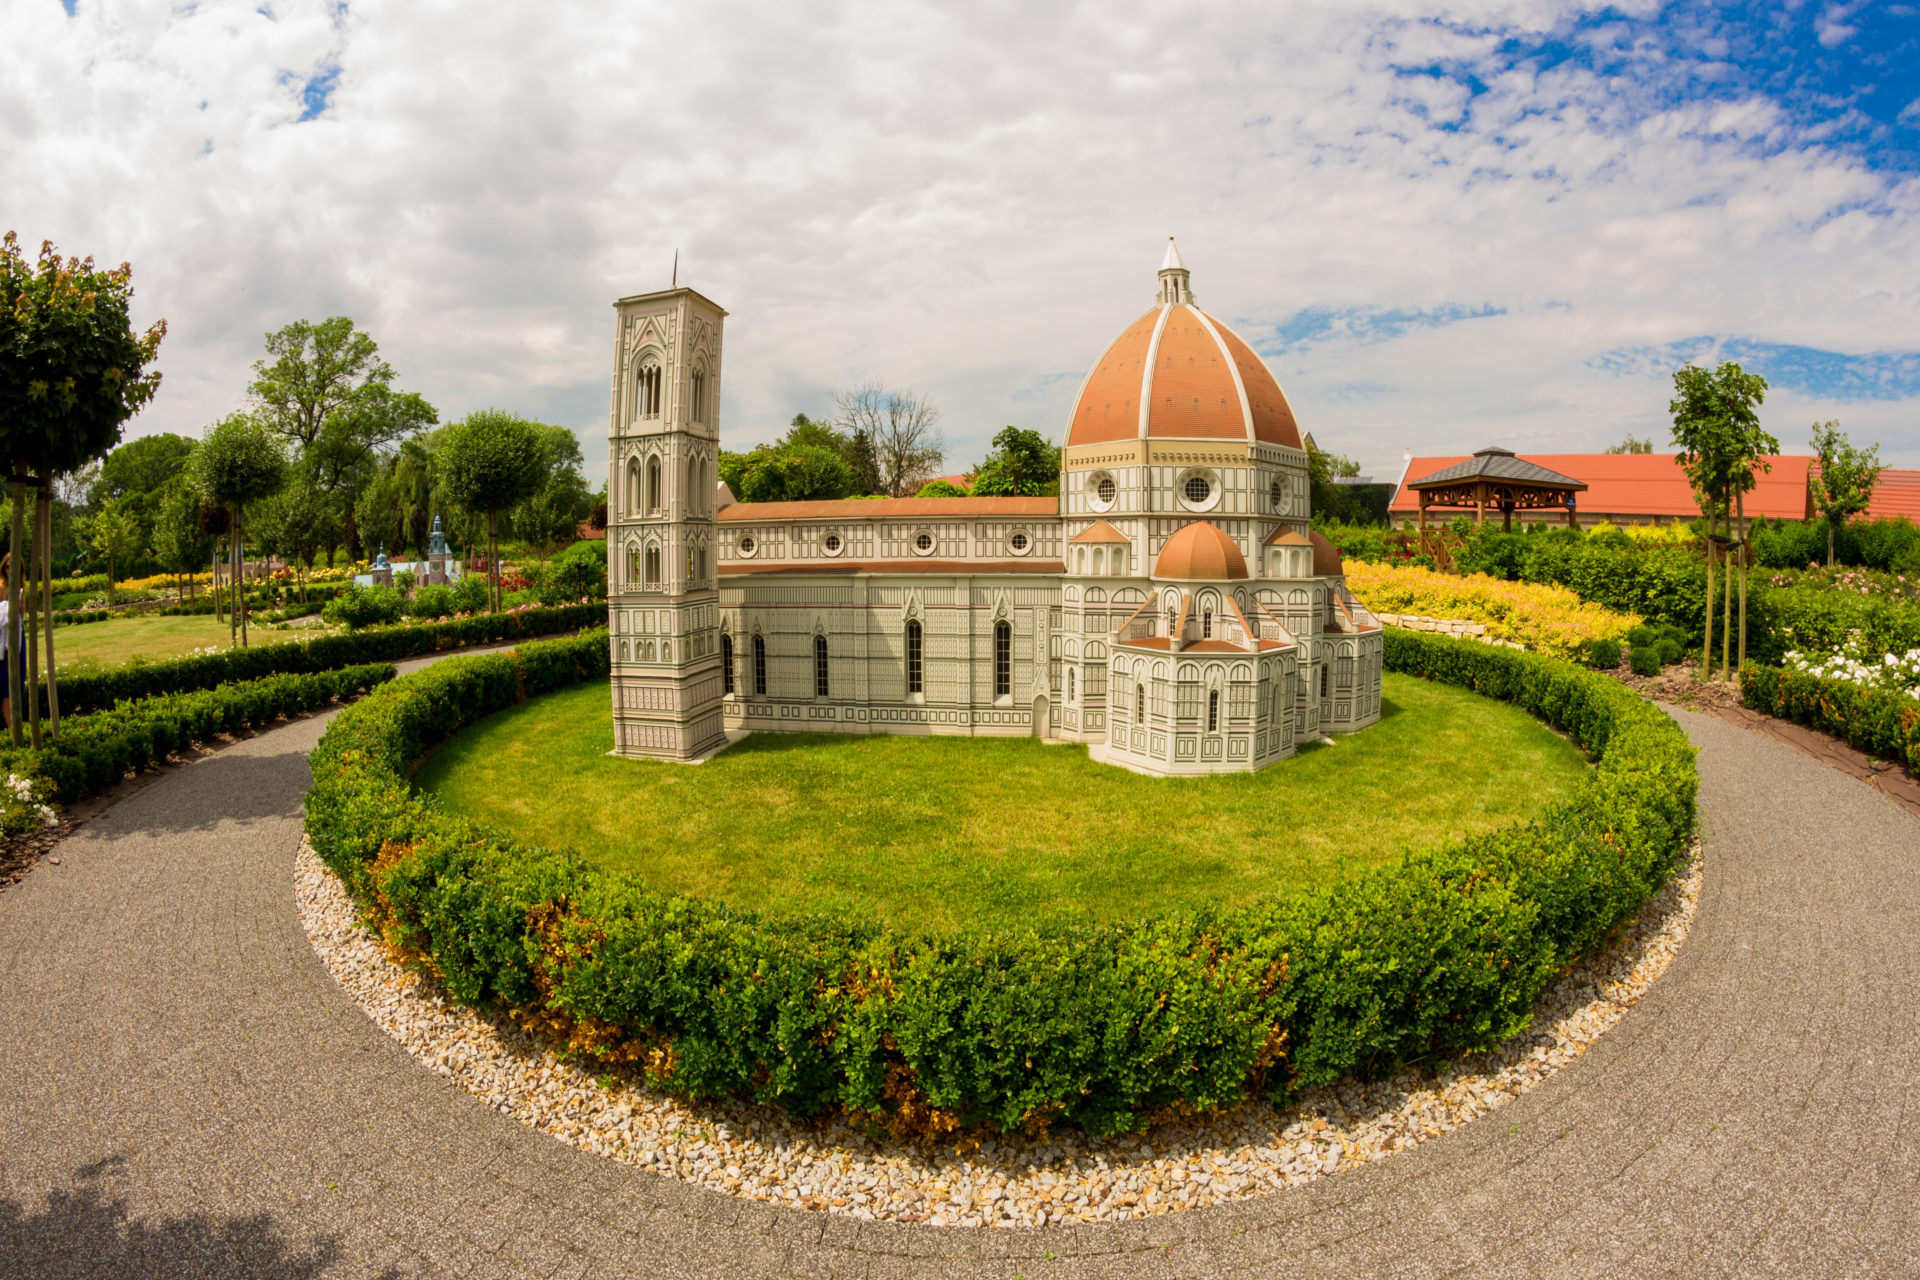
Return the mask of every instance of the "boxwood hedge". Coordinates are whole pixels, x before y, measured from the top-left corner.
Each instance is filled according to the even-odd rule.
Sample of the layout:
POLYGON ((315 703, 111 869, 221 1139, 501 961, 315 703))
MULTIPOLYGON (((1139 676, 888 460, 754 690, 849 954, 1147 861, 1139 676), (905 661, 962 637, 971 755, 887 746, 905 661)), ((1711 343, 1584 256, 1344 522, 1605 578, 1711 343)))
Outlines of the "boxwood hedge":
POLYGON ((528 847, 440 809, 407 781, 412 763, 459 728, 530 695, 607 673, 605 632, 442 663, 377 690, 337 718, 313 754, 306 827, 318 855, 342 877, 395 954, 431 972, 459 1002, 503 1008, 584 1058, 642 1063, 655 1082, 689 1096, 745 1098, 807 1114, 838 1107, 905 1132, 928 1134, 982 1123, 1007 1129, 1065 1122, 1099 1134, 1140 1129, 1164 1114, 1214 1108, 1489 1047, 1525 1026, 1534 1000, 1561 969, 1633 914, 1682 860, 1695 827, 1695 753, 1669 718, 1613 681, 1572 665, 1506 649, 1389 629, 1387 666, 1513 702, 1572 736, 1598 763, 1576 795, 1530 822, 1423 852, 1329 888, 1278 893, 1252 904, 1082 928, 1036 924, 1017 932, 900 933, 870 919, 767 918, 719 903, 658 894, 567 851, 528 847))
POLYGON ((1920 701, 1897 691, 1864 687, 1845 680, 1817 677, 1793 670, 1748 663, 1740 672, 1743 703, 1749 708, 1780 718, 1791 720, 1841 738, 1873 757, 1902 763, 1913 776, 1920 777, 1920 701))
POLYGON ((600 602, 466 617, 445 622, 250 646, 59 676, 59 696, 63 718, 111 707, 121 700, 146 698, 279 674, 326 671, 354 665, 391 661, 477 644, 574 631, 605 621, 606 605, 600 602))

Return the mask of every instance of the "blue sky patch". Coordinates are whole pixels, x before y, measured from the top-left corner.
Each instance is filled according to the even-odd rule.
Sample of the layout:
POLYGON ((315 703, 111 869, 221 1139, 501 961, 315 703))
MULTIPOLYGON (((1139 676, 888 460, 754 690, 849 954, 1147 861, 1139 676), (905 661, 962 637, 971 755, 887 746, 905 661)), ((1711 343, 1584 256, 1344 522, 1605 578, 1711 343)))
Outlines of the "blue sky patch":
POLYGON ((301 92, 303 110, 297 120, 304 122, 318 118, 330 105, 330 99, 337 86, 341 68, 337 63, 324 64, 316 73, 304 83, 301 92))
MULTIPOLYGON (((1294 312, 1273 325, 1270 333, 1257 337, 1252 344, 1261 355, 1271 357, 1294 353, 1329 344, 1369 345, 1394 340, 1416 330, 1432 329, 1468 320, 1507 314, 1505 308, 1486 304, 1476 306, 1449 304, 1435 309, 1393 309, 1374 307, 1313 307, 1294 312)), ((1258 334, 1258 326, 1248 325, 1248 329, 1258 334)))
POLYGON ((1624 376, 1665 376, 1690 360, 1706 367, 1729 359, 1766 378, 1771 388, 1838 402, 1895 401, 1920 397, 1920 352, 1879 352, 1856 355, 1809 347, 1737 338, 1720 339, 1704 336, 1658 345, 1615 349, 1589 360, 1590 367, 1624 376))

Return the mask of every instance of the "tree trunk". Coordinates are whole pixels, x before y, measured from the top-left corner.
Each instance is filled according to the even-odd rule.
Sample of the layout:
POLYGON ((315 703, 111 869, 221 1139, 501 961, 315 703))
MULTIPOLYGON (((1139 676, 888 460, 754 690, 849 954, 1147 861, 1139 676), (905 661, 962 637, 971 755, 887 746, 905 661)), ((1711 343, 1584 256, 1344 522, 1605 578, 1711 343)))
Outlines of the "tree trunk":
POLYGON ((499 613, 499 568, 497 550, 497 511, 488 511, 488 539, 487 537, 490 613, 499 613))
POLYGON ((1827 538, 1828 544, 1826 566, 1832 568, 1836 563, 1836 551, 1837 533, 1835 516, 1829 512, 1827 519, 1827 538))
POLYGON ((17 749, 23 746, 21 726, 23 659, 20 642, 22 617, 20 592, 22 561, 24 557, 24 486, 19 477, 20 463, 16 460, 12 496, 12 517, 7 579, 8 616, 5 641, 8 664, 7 695, 9 702, 9 732, 12 746, 17 749))
POLYGON ((48 734, 57 737, 59 729, 59 710, 54 639, 55 628, 53 615, 51 582, 52 572, 52 505, 51 476, 42 479, 38 492, 37 513, 42 534, 41 545, 41 570, 44 589, 45 608, 43 612, 46 647, 46 704, 48 734))
POLYGON ((1746 661, 1747 633, 1748 554, 1749 528, 1744 515, 1744 493, 1737 498, 1737 510, 1740 529, 1739 556, 1740 577, 1739 584, 1739 624, 1738 666, 1743 669, 1746 661))
POLYGON ((1715 581, 1714 568, 1715 545, 1713 540, 1714 520, 1709 516, 1705 546, 1706 554, 1707 583, 1705 609, 1705 630, 1701 669, 1702 678, 1710 680, 1712 676, 1712 665, 1714 594, 1715 581))
MULTIPOLYGON (((1729 559, 1723 564, 1721 646, 1723 679, 1729 675, 1732 639, 1731 628, 1732 620, 1733 562, 1729 559)), ((1729 506, 1726 524, 1730 544, 1732 529, 1731 504, 1729 506)), ((1729 546, 1729 555, 1733 549, 1729 546)))
POLYGON ((41 547, 38 513, 36 508, 31 534, 26 545, 28 560, 24 571, 23 612, 22 622, 25 645, 27 651, 23 687, 32 745, 36 751, 42 747, 42 730, 40 708, 39 632, 38 625, 42 593, 37 564, 41 547))
POLYGON ((241 561, 240 588, 238 596, 238 609, 240 644, 245 648, 248 644, 248 608, 244 583, 245 548, 244 529, 244 508, 236 506, 235 518, 236 528, 236 542, 240 550, 241 561))
POLYGON ((238 602, 237 598, 238 568, 237 556, 239 541, 237 520, 231 526, 228 538, 227 563, 229 581, 226 588, 228 603, 228 622, 230 630, 230 648, 238 648, 238 602))

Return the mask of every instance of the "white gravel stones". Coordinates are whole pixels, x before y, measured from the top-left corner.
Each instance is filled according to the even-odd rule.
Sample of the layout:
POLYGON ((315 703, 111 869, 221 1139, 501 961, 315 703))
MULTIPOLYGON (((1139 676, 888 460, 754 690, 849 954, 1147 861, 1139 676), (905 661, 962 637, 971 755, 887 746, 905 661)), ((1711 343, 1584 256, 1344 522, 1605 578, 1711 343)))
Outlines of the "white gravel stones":
POLYGON ((1313 1091, 1288 1110, 1252 1104, 1229 1114, 1181 1121, 1121 1140, 1052 1133, 1038 1140, 990 1139, 964 1154, 873 1140, 841 1120, 803 1122, 766 1108, 692 1105, 561 1060, 513 1024, 451 1005, 428 981, 391 963, 358 918, 341 884, 304 846, 295 869, 300 915, 316 951, 347 993, 415 1058, 502 1112, 577 1147, 704 1187, 762 1201, 876 1219, 951 1225, 1021 1226, 1121 1220, 1184 1210, 1287 1188, 1403 1150, 1500 1108, 1573 1060, 1622 1017, 1664 971, 1684 940, 1697 906, 1703 870, 1700 855, 1642 910, 1617 947, 1569 972, 1535 1005, 1532 1029, 1488 1053, 1459 1060, 1432 1079, 1410 1072, 1384 1082, 1313 1091))

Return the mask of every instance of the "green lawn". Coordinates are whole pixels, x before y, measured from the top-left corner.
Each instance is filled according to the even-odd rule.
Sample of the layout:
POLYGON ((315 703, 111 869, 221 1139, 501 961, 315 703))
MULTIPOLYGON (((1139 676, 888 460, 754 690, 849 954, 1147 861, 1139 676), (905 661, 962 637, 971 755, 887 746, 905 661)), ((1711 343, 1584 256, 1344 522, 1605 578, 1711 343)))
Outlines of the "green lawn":
POLYGON ((1569 792, 1587 769, 1579 750, 1521 711, 1453 688, 1389 674, 1381 724, 1255 774, 1203 779, 1150 779, 1090 761, 1085 748, 1011 739, 756 734, 701 766, 614 759, 608 687, 597 683, 536 699, 476 725, 440 748, 417 778, 451 810, 485 820, 530 843, 576 847, 603 866, 633 872, 658 890, 715 896, 773 914, 815 908, 881 916, 900 926, 1018 925, 1042 915, 1091 921, 1228 900, 1334 879, 1416 847, 1523 818, 1569 792))
MULTIPOLYGON (((228 647, 229 627, 210 615, 184 616, 153 616, 118 618, 104 622, 55 627, 55 652, 60 670, 93 666, 114 666, 136 657, 165 658, 208 646, 228 647)), ((250 628, 251 643, 270 643, 287 638, 283 633, 250 628)))

